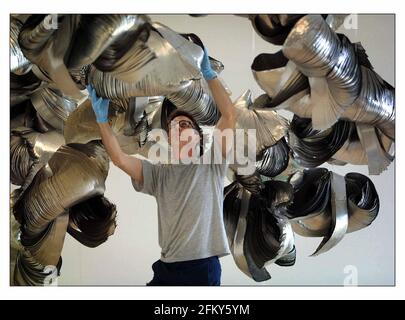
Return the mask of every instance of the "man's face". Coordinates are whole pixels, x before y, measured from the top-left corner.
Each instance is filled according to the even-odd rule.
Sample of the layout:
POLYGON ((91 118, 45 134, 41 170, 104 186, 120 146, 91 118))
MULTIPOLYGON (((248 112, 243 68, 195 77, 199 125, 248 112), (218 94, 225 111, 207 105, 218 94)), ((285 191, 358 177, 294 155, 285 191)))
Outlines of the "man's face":
POLYGON ((186 116, 181 115, 174 118, 169 124, 168 137, 169 144, 171 145, 175 158, 183 160, 188 157, 199 156, 200 136, 192 121, 186 116))

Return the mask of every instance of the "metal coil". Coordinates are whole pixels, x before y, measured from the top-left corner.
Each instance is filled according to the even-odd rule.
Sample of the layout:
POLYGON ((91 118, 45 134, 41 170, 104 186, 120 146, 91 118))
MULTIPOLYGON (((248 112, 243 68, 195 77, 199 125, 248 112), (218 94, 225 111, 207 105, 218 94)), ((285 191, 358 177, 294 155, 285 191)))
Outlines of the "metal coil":
POLYGON ((355 127, 353 123, 345 121, 339 121, 330 129, 323 131, 315 130, 313 129, 311 119, 300 118, 295 115, 291 123, 288 138, 288 143, 295 159, 299 164, 305 167, 316 167, 329 160, 344 144, 347 141, 355 127))
POLYGON ((336 60, 337 60, 341 51, 341 45, 338 37, 335 32, 331 29, 320 15, 306 15, 299 20, 294 26, 283 44, 283 52, 286 57, 297 65, 303 74, 309 77, 325 77, 332 69, 336 60))
POLYGON ((18 75, 22 75, 28 73, 31 69, 32 65, 30 61, 26 58, 22 52, 18 42, 18 37, 22 24, 20 21, 12 17, 11 16, 10 23, 10 72, 18 75))

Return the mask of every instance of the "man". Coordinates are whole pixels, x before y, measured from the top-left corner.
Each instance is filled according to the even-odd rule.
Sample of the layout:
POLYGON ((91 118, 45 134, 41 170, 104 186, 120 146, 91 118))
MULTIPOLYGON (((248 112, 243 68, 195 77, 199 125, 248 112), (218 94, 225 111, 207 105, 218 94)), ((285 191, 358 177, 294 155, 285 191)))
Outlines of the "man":
MULTIPOLYGON (((93 88, 88 86, 93 106, 100 129, 103 144, 113 163, 129 175, 136 190, 154 196, 158 206, 159 236, 159 243, 162 249, 161 258, 153 264, 154 277, 147 285, 220 285, 221 269, 219 258, 229 254, 229 250, 222 216, 223 198, 223 182, 227 167, 227 162, 206 164, 183 164, 180 160, 179 164, 153 164, 146 160, 142 160, 124 153, 121 149, 108 123, 108 108, 109 100, 98 98, 93 88)), ((169 116, 168 129, 169 143, 176 159, 181 160, 190 156, 190 152, 182 152, 192 141, 196 141, 196 146, 201 147, 202 131, 196 122, 190 114, 177 110, 169 116), (190 139, 183 141, 180 137, 185 129, 191 131, 190 139)), ((204 49, 204 55, 201 65, 201 71, 208 84, 215 102, 221 114, 220 119, 216 126, 216 130, 234 129, 236 114, 235 109, 226 91, 211 68, 207 51, 204 49)), ((232 147, 230 143, 220 143, 220 150, 224 159, 232 147)))

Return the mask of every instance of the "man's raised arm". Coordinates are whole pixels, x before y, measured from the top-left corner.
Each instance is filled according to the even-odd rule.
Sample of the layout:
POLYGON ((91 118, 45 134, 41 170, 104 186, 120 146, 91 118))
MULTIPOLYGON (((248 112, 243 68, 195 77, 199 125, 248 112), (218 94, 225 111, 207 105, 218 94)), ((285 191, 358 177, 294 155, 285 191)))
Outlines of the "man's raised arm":
MULTIPOLYGON (((219 121, 216 126, 216 129, 220 130, 231 129, 233 130, 235 128, 236 118, 237 117, 236 110, 228 94, 220 81, 217 77, 217 74, 212 69, 209 60, 208 53, 206 49, 204 49, 204 56, 201 65, 201 71, 204 77, 208 84, 213 97, 216 104, 221 114, 219 121)), ((222 154, 225 158, 232 146, 228 144, 222 140, 222 154)))
POLYGON ((97 96, 94 88, 89 85, 87 87, 92 105, 100 131, 103 144, 110 158, 115 165, 125 172, 138 183, 143 184, 143 178, 142 161, 139 159, 129 155, 123 152, 108 122, 108 114, 109 100, 97 96))

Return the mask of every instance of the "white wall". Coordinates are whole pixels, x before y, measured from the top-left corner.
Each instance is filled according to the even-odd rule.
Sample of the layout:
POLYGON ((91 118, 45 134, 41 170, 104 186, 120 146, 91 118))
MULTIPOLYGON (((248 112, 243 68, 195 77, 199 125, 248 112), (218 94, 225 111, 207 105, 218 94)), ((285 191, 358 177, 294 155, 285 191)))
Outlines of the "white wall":
MULTIPOLYGON (((59 285, 143 285, 152 278, 151 264, 159 258, 160 249, 157 240, 157 210, 154 198, 135 192, 128 176, 112 165, 106 183, 106 196, 118 206, 118 226, 115 233, 106 243, 95 249, 87 248, 78 243, 68 235, 62 254, 63 259, 62 274, 59 280, 59 285)), ((223 285, 342 285, 345 277, 344 269, 348 264, 357 267, 359 284, 366 285, 394 285, 394 163, 387 171, 380 175, 371 177, 379 193, 381 205, 379 217, 369 228, 346 236, 339 245, 329 252, 317 257, 308 257, 316 248, 321 239, 296 237, 297 259, 295 266, 285 268, 274 265, 269 268, 273 278, 265 283, 257 284, 237 269, 231 256, 221 259, 223 271, 223 285)), ((276 52, 278 48, 264 41, 256 35, 247 19, 229 15, 217 15, 200 18, 194 18, 183 15, 159 15, 151 17, 179 32, 198 34, 209 49, 210 55, 222 61, 226 67, 222 76, 232 91, 234 99, 247 89, 252 89, 255 98, 262 92, 251 75, 250 64, 257 54, 265 52, 276 52)), ((340 30, 349 36, 352 42, 361 41, 365 48, 377 72, 389 83, 394 84, 394 15, 364 15, 358 17, 358 30, 340 30)), ((354 171, 367 174, 367 168, 363 166, 333 167, 333 170, 341 174, 354 171)))

